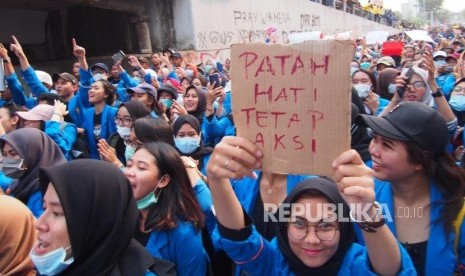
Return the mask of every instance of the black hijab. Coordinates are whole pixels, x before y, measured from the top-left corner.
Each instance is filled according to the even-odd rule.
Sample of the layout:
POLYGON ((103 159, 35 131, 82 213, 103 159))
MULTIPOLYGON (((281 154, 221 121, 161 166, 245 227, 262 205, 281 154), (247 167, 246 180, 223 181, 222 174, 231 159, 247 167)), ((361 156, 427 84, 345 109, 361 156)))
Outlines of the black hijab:
POLYGON ((107 162, 97 160, 81 159, 40 170, 40 184, 44 194, 50 182, 54 187, 61 202, 66 220, 74 261, 61 275, 142 275, 156 262, 145 249, 145 248, 133 239, 138 225, 139 215, 131 189, 125 176, 119 169, 107 162))
POLYGON ((40 168, 54 165, 66 162, 67 161, 62 152, 54 141, 47 135, 43 132, 35 128, 22 128, 13 131, 0 138, 2 149, 6 141, 19 155, 24 161, 24 165, 27 169, 24 175, 12 184, 11 189, 11 193, 26 205, 31 194, 39 189, 38 177, 40 168))
POLYGON ((190 115, 193 115, 201 124, 203 121, 203 120, 206 108, 207 101, 207 97, 205 93, 198 90, 195 86, 191 85, 190 86, 186 88, 186 93, 191 90, 194 90, 197 95, 198 99, 198 104, 197 108, 193 112, 189 112, 190 115))
MULTIPOLYGON (((339 271, 347 251, 352 245, 355 239, 355 234, 350 222, 339 222, 339 226, 340 238, 337 251, 323 266, 316 268, 311 268, 305 265, 293 252, 289 245, 287 230, 287 223, 280 223, 277 237, 278 241, 278 245, 288 263, 291 270, 296 276, 305 275, 337 275, 339 271)), ((321 193, 327 198, 329 202, 337 205, 342 202, 345 205, 342 211, 343 218, 349 218, 349 208, 340 194, 336 184, 336 183, 328 179, 320 177, 304 180, 296 186, 286 198, 281 206, 285 206, 290 203, 294 203, 306 193, 312 191, 316 191, 321 193)), ((336 212, 341 212, 338 208, 336 212)))
MULTIPOLYGON (((186 115, 179 116, 173 124, 173 132, 174 136, 176 136, 181 127, 186 123, 187 123, 192 126, 198 135, 202 134, 201 133, 200 124, 196 117, 188 114, 186 115)), ((202 168, 203 158, 205 155, 209 155, 213 152, 213 148, 209 147, 205 147, 202 141, 201 140, 200 144, 199 148, 198 148, 193 152, 189 154, 185 154, 179 151, 180 155, 185 156, 189 156, 193 158, 194 159, 199 161, 199 168, 202 168)))

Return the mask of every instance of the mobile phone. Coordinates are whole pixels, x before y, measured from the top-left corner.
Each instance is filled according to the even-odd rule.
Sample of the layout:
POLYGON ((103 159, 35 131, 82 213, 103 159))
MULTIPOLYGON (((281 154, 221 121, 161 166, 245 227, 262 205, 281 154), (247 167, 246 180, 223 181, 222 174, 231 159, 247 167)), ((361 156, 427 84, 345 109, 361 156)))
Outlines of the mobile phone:
POLYGON ((113 61, 116 63, 120 62, 125 56, 124 51, 123 53, 120 49, 117 53, 112 56, 113 61))
POLYGON ((5 91, 6 89, 5 81, 4 64, 3 59, 0 58, 0 91, 5 91))
MULTIPOLYGON (((407 82, 409 81, 412 76, 414 72, 412 68, 412 64, 411 66, 409 66, 407 71, 406 72, 404 76, 407 78, 407 82)), ((406 86, 406 85, 401 87, 397 87, 397 92, 400 98, 401 99, 402 99, 405 92, 406 86)))
POLYGON ((209 80, 210 84, 211 84, 215 83, 214 88, 216 88, 220 86, 219 75, 217 74, 213 74, 209 76, 209 80))

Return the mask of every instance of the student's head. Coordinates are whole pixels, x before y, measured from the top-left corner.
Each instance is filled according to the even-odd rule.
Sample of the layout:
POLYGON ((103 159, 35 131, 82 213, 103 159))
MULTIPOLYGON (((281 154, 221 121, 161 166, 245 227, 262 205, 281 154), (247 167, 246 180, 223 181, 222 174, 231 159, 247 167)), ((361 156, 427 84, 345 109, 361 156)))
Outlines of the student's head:
POLYGON ((110 69, 110 76, 116 79, 119 79, 119 73, 118 66, 117 64, 113 64, 110 69))
POLYGON ((170 57, 170 59, 174 67, 181 67, 183 59, 181 54, 177 52, 173 53, 170 57))
POLYGON ((427 81, 427 75, 428 73, 424 70, 420 68, 416 67, 411 67, 414 72, 411 77, 408 81, 406 85, 404 94, 403 101, 414 101, 421 102, 427 105, 432 106, 434 101, 431 95, 431 89, 427 81))
POLYGON ((362 69, 355 71, 352 76, 352 85, 354 89, 356 89, 357 93, 362 100, 368 97, 370 92, 372 91, 376 91, 376 80, 372 73, 369 72, 362 69))
POLYGON ((153 53, 151 56, 151 61, 154 66, 159 66, 161 64, 160 55, 159 53, 153 53))
POLYGON ((98 275, 111 270, 119 264, 120 258, 125 251, 134 236, 138 222, 138 211, 127 180, 119 169, 107 162, 86 159, 88 160, 76 160, 59 165, 41 169, 39 178, 40 186, 43 195, 44 212, 36 222, 36 227, 39 241, 30 254, 40 272, 47 271, 52 267, 43 265, 40 261, 41 257, 50 252, 61 252, 64 262, 55 273, 45 274, 52 275, 64 271, 66 275, 98 275))
POLYGON ((59 94, 51 93, 41 93, 37 98, 38 104, 45 104, 53 106, 54 105, 56 100, 62 101, 63 103, 63 98, 58 95, 59 94))
POLYGON ((386 68, 380 72, 378 76, 377 81, 378 94, 382 97, 387 99, 391 99, 396 92, 397 91, 397 87, 395 83, 396 77, 396 76, 400 74, 401 73, 397 70, 393 68, 386 68))
POLYGON ((6 133, 8 133, 12 131, 17 129, 19 127, 20 119, 18 115, 15 113, 20 110, 19 109, 14 103, 7 103, 0 107, 0 122, 1 122, 6 133))
POLYGON ((171 126, 164 120, 160 118, 154 118, 149 117, 136 120, 133 127, 133 132, 134 136, 132 140, 136 141, 140 145, 151 142, 164 142, 173 146, 175 146, 173 131, 171 126))
POLYGON ((419 172, 426 170, 425 163, 417 154, 413 154, 412 148, 423 149, 425 158, 433 160, 437 159, 444 154, 448 140, 448 131, 446 122, 437 111, 430 107, 418 102, 404 102, 395 107, 389 114, 383 117, 378 117, 363 115, 356 118, 356 123, 362 126, 369 127, 374 134, 374 137, 370 145, 369 149, 372 156, 374 173, 375 177, 381 180, 394 181, 407 178, 419 172))
POLYGON ((100 81, 95 81, 91 86, 89 92, 89 102, 94 105, 105 103, 109 105, 112 105, 116 98, 116 90, 114 86, 109 82, 105 80, 98 80, 100 81))
POLYGON ((35 70, 36 75, 38 79, 46 88, 50 90, 53 86, 53 81, 51 75, 46 72, 38 70, 35 70))
POLYGON ((345 254, 354 241, 354 233, 350 222, 338 222, 338 217, 349 218, 349 208, 340 194, 336 183, 328 179, 317 177, 300 182, 286 198, 278 210, 278 212, 285 212, 285 208, 290 209, 290 217, 288 217, 288 221, 279 223, 278 244, 281 251, 290 265, 292 271, 299 271, 298 267, 315 268, 330 267, 339 264, 344 258, 345 254))
POLYGON ((207 86, 207 82, 205 78, 201 75, 199 75, 199 76, 193 79, 191 83, 194 86, 200 91, 202 88, 207 86))
POLYGON ((449 103, 453 110, 460 112, 461 112, 465 111, 465 78, 462 78, 456 82, 452 90, 450 98, 449 103))
POLYGON ((75 78, 79 78, 79 70, 80 66, 79 61, 78 63, 77 61, 73 63, 72 66, 72 74, 75 78))
POLYGON ((197 117, 198 115, 199 114, 204 112, 206 107, 206 95, 199 91, 195 86, 191 85, 192 86, 187 87, 186 91, 183 97, 184 101, 184 105, 188 113, 193 115, 197 117))
POLYGON ((127 89, 128 93, 131 94, 131 100, 136 100, 142 103, 150 110, 154 110, 157 105, 158 107, 157 96, 157 91, 154 86, 151 85, 146 83, 144 83, 135 87, 127 89))
POLYGON ((120 105, 120 106, 115 117, 115 123, 117 127, 117 131, 121 138, 129 138, 134 123, 137 119, 146 117, 150 115, 150 111, 149 111, 144 104, 138 101, 129 101, 120 105))
POLYGON ((76 77, 73 75, 65 72, 60 74, 56 73, 52 76, 53 80, 55 84, 55 89, 57 93, 57 95, 64 99, 66 102, 70 100, 78 89, 78 81, 76 77))
POLYGON ((107 80, 109 76, 109 70, 107 65, 103 63, 96 63, 90 67, 91 73, 95 81, 102 80, 107 80))
POLYGON ((193 115, 185 115, 179 116, 176 120, 173 125, 173 131, 175 138, 175 143, 178 150, 184 154, 189 154, 193 152, 199 148, 201 143, 201 130, 199 121, 193 115))
POLYGON ((54 110, 55 110, 54 106, 46 104, 39 104, 28 111, 19 111, 16 113, 19 117, 21 119, 21 123, 22 127, 29 128, 36 128, 44 131, 44 126, 45 122, 50 120, 53 115, 54 110))
POLYGON ((173 147, 163 142, 151 142, 143 145, 128 162, 125 170, 125 174, 129 181, 139 209, 148 212, 145 227, 145 229, 160 230, 169 230, 177 227, 177 218, 181 217, 184 219, 193 223, 198 230, 203 226, 202 214, 196 199, 181 157, 173 147))
POLYGON ((168 109, 171 108, 173 101, 177 99, 177 92, 174 87, 173 87, 169 85, 161 85, 159 89, 157 91, 157 96, 159 97, 156 99, 168 109))

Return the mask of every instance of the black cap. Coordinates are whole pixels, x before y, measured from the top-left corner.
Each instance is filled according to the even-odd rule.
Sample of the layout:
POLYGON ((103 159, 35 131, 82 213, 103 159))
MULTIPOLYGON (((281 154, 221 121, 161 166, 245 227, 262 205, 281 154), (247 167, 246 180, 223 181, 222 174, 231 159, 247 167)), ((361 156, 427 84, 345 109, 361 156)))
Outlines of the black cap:
POLYGON ((177 99, 177 92, 173 86, 169 85, 163 85, 165 84, 161 85, 157 91, 158 92, 158 96, 160 96, 161 92, 165 92, 169 93, 171 97, 175 100, 177 99))
POLYGON ((90 68, 92 72, 95 68, 100 68, 104 70, 108 73, 109 71, 109 69, 107 65, 103 63, 97 63, 95 64, 90 67, 90 68))
POLYGON ((182 58, 182 55, 178 52, 176 52, 172 54, 171 57, 172 58, 182 58))
POLYGON ((62 72, 64 73, 55 73, 52 75, 52 79, 54 83, 58 81, 60 78, 68 82, 70 82, 74 85, 76 85, 78 82, 77 78, 74 76, 66 72, 62 72))
POLYGON ((366 115, 360 115, 355 118, 355 123, 360 126, 368 127, 375 133, 390 139, 411 142, 415 143, 425 150, 431 152, 434 156, 438 156, 445 151, 448 140, 448 131, 447 124, 443 118, 436 110, 431 107, 419 102, 403 102, 398 105, 385 116, 381 117, 366 115))

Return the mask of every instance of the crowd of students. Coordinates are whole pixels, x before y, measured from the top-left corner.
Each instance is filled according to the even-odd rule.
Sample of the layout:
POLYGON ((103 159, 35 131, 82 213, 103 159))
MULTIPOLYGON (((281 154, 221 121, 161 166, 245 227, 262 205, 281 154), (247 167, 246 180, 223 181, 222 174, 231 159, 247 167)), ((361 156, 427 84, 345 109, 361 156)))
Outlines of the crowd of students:
POLYGON ((6 195, 0 196, 0 275, 307 275, 313 273, 328 275, 429 275, 463 273, 465 262, 464 216, 465 172, 463 168, 465 109, 465 87, 464 40, 456 30, 455 35, 438 43, 398 40, 399 49, 366 45, 361 39, 354 42, 356 53, 350 67, 352 86, 352 149, 342 153, 332 164, 335 173, 330 177, 271 173, 260 165, 264 154, 253 142, 235 135, 229 76, 230 60, 195 65, 184 63, 181 54, 170 49, 146 59, 130 56, 109 66, 103 63, 87 65, 86 50, 73 39, 73 54, 77 61, 68 72, 50 74, 32 69, 18 39, 13 37, 9 50, 0 45, 0 56, 4 61, 7 89, 3 94, 0 110, 1 188, 6 195), (9 56, 13 54, 18 57, 21 75, 32 94, 26 95, 9 56), (133 71, 127 73, 120 64, 127 61, 133 71))

